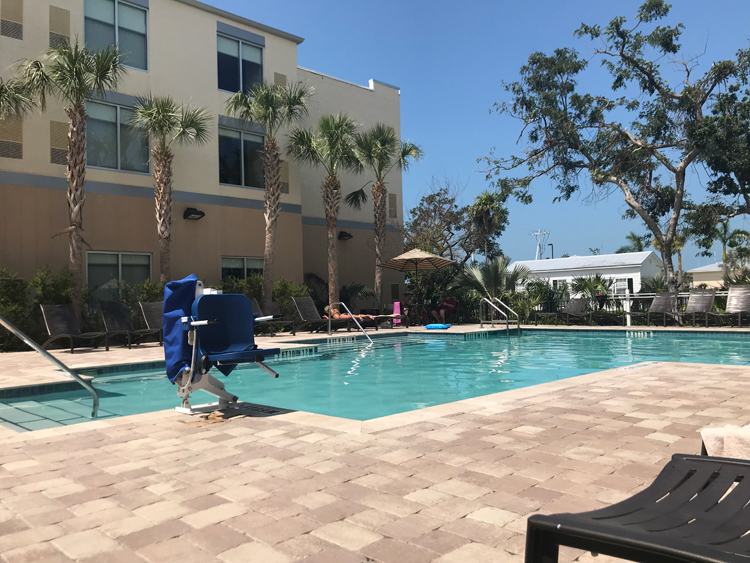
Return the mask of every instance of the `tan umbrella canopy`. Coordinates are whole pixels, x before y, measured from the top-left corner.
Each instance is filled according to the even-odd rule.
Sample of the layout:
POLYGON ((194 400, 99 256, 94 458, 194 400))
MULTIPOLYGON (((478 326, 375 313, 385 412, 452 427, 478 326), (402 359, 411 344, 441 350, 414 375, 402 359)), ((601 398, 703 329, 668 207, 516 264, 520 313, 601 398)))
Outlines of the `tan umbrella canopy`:
POLYGON ((455 263, 454 261, 438 256, 418 249, 414 249, 383 263, 379 266, 403 272, 410 271, 438 270, 455 263))
MULTIPOLYGON (((383 263, 379 266, 387 268, 403 272, 412 271, 416 272, 430 270, 439 270, 456 262, 418 249, 414 249, 383 263)), ((418 281, 414 280, 417 288, 415 295, 418 294, 418 281)))

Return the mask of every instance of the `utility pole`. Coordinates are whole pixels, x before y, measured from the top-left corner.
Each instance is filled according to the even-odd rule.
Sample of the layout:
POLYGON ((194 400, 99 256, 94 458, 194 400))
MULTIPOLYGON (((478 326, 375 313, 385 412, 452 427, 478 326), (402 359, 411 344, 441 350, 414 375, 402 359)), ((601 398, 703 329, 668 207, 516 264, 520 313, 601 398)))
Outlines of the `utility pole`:
POLYGON ((548 243, 548 246, 551 247, 551 258, 554 259, 554 248, 553 243, 548 243))
POLYGON ((544 244, 547 239, 545 238, 542 242, 542 237, 551 234, 547 231, 538 230, 538 231, 532 233, 529 235, 537 237, 537 246, 536 251, 535 260, 540 260, 542 257, 544 248, 544 244))

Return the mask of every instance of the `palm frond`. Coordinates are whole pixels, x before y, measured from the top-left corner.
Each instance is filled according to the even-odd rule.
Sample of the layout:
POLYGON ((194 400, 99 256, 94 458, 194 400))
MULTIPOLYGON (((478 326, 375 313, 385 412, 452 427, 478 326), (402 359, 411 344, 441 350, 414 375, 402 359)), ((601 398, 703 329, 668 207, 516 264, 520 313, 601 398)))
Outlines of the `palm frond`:
POLYGON ((27 60, 21 61, 17 70, 17 74, 30 96, 38 99, 42 111, 46 111, 47 98, 55 93, 56 89, 55 84, 43 60, 27 60))
POLYGON ((6 119, 21 118, 28 114, 34 108, 34 101, 31 94, 26 86, 20 81, 16 79, 11 79, 5 82, 0 77, 0 120, 6 119))
POLYGON ((90 94, 103 97, 107 90, 115 90, 123 76, 127 73, 127 70, 121 62, 121 52, 114 46, 109 46, 104 49, 93 53, 87 52, 92 64, 91 75, 90 94))
POLYGON ((253 98, 248 94, 240 91, 230 96, 225 105, 225 108, 228 114, 237 118, 243 121, 250 122, 254 121, 252 106, 253 98))
POLYGON ((212 121, 211 115, 203 108, 182 107, 179 123, 179 127, 173 138, 178 144, 188 144, 193 143, 199 145, 207 143, 210 138, 210 125, 212 121))
POLYGON ((367 193, 364 188, 360 188, 360 189, 350 193, 346 196, 344 200, 346 204, 356 210, 360 210, 363 204, 367 203, 368 199, 367 193))
POLYGON ((287 145, 287 151, 292 158, 300 162, 313 166, 319 165, 323 163, 323 157, 322 153, 319 149, 320 144, 311 130, 300 128, 295 128, 289 133, 287 145))
POLYGON ((408 140, 401 143, 401 148, 398 163, 398 167, 405 172, 409 170, 412 162, 420 162, 424 156, 424 151, 417 145, 408 140))
POLYGON ((192 108, 176 102, 172 97, 147 95, 138 99, 133 109, 133 115, 130 121, 130 125, 153 139, 156 144, 163 148, 167 147, 173 142, 180 144, 204 144, 210 139, 210 124, 212 119, 209 113, 203 108, 192 108))

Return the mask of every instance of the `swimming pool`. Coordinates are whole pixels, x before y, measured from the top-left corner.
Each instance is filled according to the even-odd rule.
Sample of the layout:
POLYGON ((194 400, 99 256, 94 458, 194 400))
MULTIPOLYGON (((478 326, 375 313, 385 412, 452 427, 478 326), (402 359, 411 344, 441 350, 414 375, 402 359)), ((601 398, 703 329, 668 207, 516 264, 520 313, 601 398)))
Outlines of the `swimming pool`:
MULTIPOLYGON (((475 340, 446 337, 421 338, 416 335, 377 338, 372 345, 363 340, 320 346, 317 355, 269 361, 281 376, 275 380, 257 367, 239 368, 225 380, 228 390, 248 402, 359 420, 364 420, 594 372, 645 361, 676 361, 722 364, 750 364, 750 335, 683 332, 605 332, 529 330, 520 335, 507 336, 503 333, 475 340)), ((97 376, 94 383, 100 394, 100 418, 113 417, 169 409, 179 405, 175 387, 169 383, 162 369, 97 376)), ((91 398, 85 389, 12 399, 0 399, 0 424, 19 430, 32 430, 89 421, 91 398)), ((212 396, 197 392, 192 399, 193 404, 214 401, 212 396)))

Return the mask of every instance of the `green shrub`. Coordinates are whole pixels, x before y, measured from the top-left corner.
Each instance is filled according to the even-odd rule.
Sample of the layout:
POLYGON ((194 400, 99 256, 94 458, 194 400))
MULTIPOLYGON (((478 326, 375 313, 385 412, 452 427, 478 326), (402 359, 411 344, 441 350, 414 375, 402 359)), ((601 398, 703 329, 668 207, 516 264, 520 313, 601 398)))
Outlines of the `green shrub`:
MULTIPOLYGON (((283 278, 279 278, 275 281, 273 289, 272 299, 278 306, 282 314, 287 318, 291 319, 296 313, 296 309, 291 300, 292 297, 302 297, 310 295, 310 290, 305 284, 296 284, 283 278)), ((264 311, 265 315, 271 313, 264 311)))
POLYGON ((148 279, 140 283, 135 286, 135 292, 139 300, 145 302, 163 301, 164 295, 164 284, 152 282, 148 279))
POLYGON ((250 298, 255 298, 260 301, 262 290, 262 274, 253 273, 246 278, 226 277, 222 282, 220 286, 222 293, 227 293, 242 294, 250 298))
MULTIPOLYGON (((18 278, 17 274, 10 272, 4 268, 0 268, 0 315, 24 332, 28 331, 27 322, 30 304, 29 293, 29 286, 26 281, 18 278)), ((15 351, 28 349, 21 340, 4 328, 0 327, 0 351, 15 351)))
POLYGON ((32 304, 34 308, 38 308, 40 304, 66 304, 71 302, 70 297, 70 292, 72 284, 72 277, 68 268, 63 268, 55 275, 48 266, 44 266, 36 272, 29 283, 34 292, 32 304))

